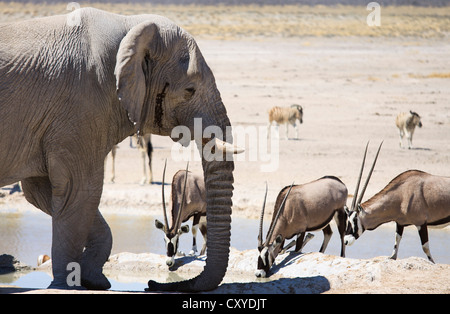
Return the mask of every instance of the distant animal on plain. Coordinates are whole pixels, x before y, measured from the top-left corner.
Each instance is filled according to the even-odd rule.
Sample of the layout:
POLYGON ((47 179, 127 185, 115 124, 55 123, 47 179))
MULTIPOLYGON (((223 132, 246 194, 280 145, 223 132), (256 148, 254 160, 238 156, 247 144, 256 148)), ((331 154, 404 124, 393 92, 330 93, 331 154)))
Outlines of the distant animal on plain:
POLYGON ((345 240, 345 245, 351 245, 366 230, 373 230, 385 223, 392 221, 396 222, 396 236, 394 250, 390 258, 396 259, 404 227, 410 225, 415 225, 418 230, 423 250, 430 261, 434 263, 429 247, 428 238, 428 226, 443 227, 450 223, 450 177, 435 176, 418 170, 405 171, 392 180, 385 188, 367 201, 361 204, 362 197, 369 181, 378 156, 378 152, 361 194, 357 195, 364 165, 365 154, 351 209, 347 211, 348 219, 345 240))
MULTIPOLYGON (((142 137, 138 138, 136 134, 130 137, 130 147, 133 148, 132 142, 133 137, 136 138, 137 140, 138 148, 141 154, 143 168, 143 176, 140 182, 141 185, 143 185, 148 182, 148 183, 153 184, 152 159, 153 147, 151 141, 151 134, 146 134, 142 137), (149 176, 147 176, 147 164, 149 168, 149 176), (146 161, 148 158, 148 164, 146 161)), ((111 151, 112 162, 111 181, 113 184, 115 181, 115 161, 118 145, 114 145, 111 151)))
POLYGON ((278 125, 285 124, 286 129, 286 139, 288 139, 288 124, 292 125, 296 132, 296 138, 299 139, 298 126, 296 122, 298 120, 300 124, 303 123, 303 108, 299 105, 294 104, 289 107, 282 107, 276 106, 270 109, 268 113, 269 115, 268 134, 268 138, 271 132, 271 127, 274 121, 275 122, 278 130, 278 125))
POLYGON ((155 226, 164 232, 166 248, 168 258, 166 262, 167 266, 172 267, 175 263, 174 259, 178 251, 179 243, 179 237, 184 233, 189 233, 189 225, 180 226, 193 216, 193 225, 192 230, 193 240, 192 251, 188 254, 193 255, 197 253, 196 236, 199 228, 204 239, 200 255, 205 254, 207 242, 206 211, 206 191, 203 177, 192 173, 187 170, 180 170, 174 176, 172 182, 172 199, 171 222, 171 228, 169 225, 165 204, 164 187, 164 182, 166 166, 165 164, 163 175, 162 188, 162 198, 164 218, 164 224, 158 220, 155 220, 155 226))
POLYGON ((346 223, 346 214, 344 208, 348 195, 347 189, 343 182, 334 176, 326 176, 309 183, 283 188, 278 195, 276 201, 272 221, 264 243, 262 240, 262 232, 264 211, 267 193, 267 188, 260 220, 258 240, 258 247, 259 253, 257 270, 254 274, 258 277, 266 277, 277 256, 282 251, 284 251, 296 244, 295 252, 300 252, 302 248, 312 236, 308 236, 304 243, 304 239, 306 231, 315 231, 322 230, 324 234, 324 239, 319 252, 324 253, 332 234, 330 223, 334 216, 340 234, 341 242, 341 256, 345 258, 345 250, 344 239, 346 223), (293 237, 297 234, 297 240, 292 242, 283 248, 285 240, 293 237))
POLYGON ((403 149, 403 138, 405 134, 408 142, 408 148, 411 149, 412 147, 412 142, 413 134, 417 125, 420 129, 422 126, 421 118, 417 112, 410 111, 409 113, 403 112, 397 115, 396 120, 396 125, 399 130, 400 140, 399 144, 403 149))

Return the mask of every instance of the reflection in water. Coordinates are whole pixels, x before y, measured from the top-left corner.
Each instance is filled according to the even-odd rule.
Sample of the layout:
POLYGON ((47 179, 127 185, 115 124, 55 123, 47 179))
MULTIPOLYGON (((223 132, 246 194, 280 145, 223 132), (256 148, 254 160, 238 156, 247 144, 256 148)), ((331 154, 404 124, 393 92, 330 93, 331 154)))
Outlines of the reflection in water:
MULTIPOLYGON (((39 211, 19 213, 0 213, 0 254, 9 254, 24 263, 31 266, 37 266, 37 257, 41 254, 51 255, 51 217, 39 211)), ((162 214, 153 216, 115 215, 106 214, 105 218, 113 232, 113 242, 112 255, 120 252, 165 254, 164 237, 163 232, 155 227, 155 219, 163 220, 162 214)), ((256 248, 256 242, 258 224, 256 220, 237 218, 233 218, 232 229, 232 246, 239 250, 243 250, 256 248)), ((192 233, 190 232, 180 237, 180 251, 187 253, 192 249, 192 233)), ((197 238, 197 247, 201 248, 204 239, 198 231, 197 238)), ((192 219, 187 223, 192 227, 192 219)))
POLYGON ((23 263, 32 266, 37 266, 37 257, 41 254, 45 253, 50 255, 51 249, 51 217, 37 210, 32 212, 16 212, 0 213, 0 254, 10 254, 23 263))

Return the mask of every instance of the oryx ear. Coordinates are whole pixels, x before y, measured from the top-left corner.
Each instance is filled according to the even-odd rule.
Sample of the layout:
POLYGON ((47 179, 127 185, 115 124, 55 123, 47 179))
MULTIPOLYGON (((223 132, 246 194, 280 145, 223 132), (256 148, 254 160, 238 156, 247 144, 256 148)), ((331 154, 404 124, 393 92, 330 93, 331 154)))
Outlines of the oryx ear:
POLYGON ((358 214, 365 213, 365 212, 362 206, 360 205, 362 204, 358 204, 357 206, 357 210, 358 214))
POLYGON ((179 234, 180 232, 180 234, 184 233, 188 233, 190 229, 188 225, 183 225, 185 226, 181 226, 179 234))
POLYGON ((350 214, 350 212, 347 206, 348 205, 344 205, 344 210, 347 216, 351 215, 350 214))
POLYGON ((275 243, 278 245, 282 242, 283 238, 281 234, 277 236, 275 240, 275 243))
POLYGON ((157 229, 160 229, 164 231, 165 227, 165 225, 163 223, 156 219, 155 221, 155 225, 157 229))
POLYGON ((141 119, 147 109, 144 103, 147 90, 151 75, 151 64, 150 59, 153 59, 160 40, 159 29, 155 23, 147 21, 140 24, 132 28, 122 40, 117 55, 115 70, 117 93, 120 102, 126 111, 131 122, 137 124, 137 129, 139 130, 141 119))

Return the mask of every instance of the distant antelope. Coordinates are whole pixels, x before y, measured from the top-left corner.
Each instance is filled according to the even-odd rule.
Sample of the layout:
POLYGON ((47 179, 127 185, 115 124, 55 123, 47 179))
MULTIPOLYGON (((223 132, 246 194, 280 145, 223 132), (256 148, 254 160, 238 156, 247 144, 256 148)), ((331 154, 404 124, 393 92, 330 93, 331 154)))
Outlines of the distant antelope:
POLYGON ((408 148, 411 149, 412 147, 412 140, 416 125, 420 128, 422 127, 421 117, 416 112, 410 111, 409 113, 401 112, 396 118, 396 125, 399 130, 400 140, 400 147, 404 147, 402 141, 404 136, 406 136, 408 143, 408 148))
POLYGON ((366 230, 373 230, 382 224, 392 221, 396 222, 396 236, 394 250, 390 258, 396 260, 400 241, 402 237, 404 226, 415 225, 418 230, 423 250, 430 261, 434 263, 429 247, 427 226, 444 226, 450 222, 450 178, 431 175, 417 170, 410 170, 402 173, 395 178, 382 190, 366 202, 360 204, 369 181, 378 156, 378 152, 361 194, 355 202, 364 165, 365 153, 352 205, 348 213, 348 222, 345 239, 346 245, 350 245, 366 230))
POLYGON ((174 176, 172 182, 172 200, 171 223, 172 227, 169 227, 166 210, 164 191, 164 181, 166 168, 166 164, 163 171, 162 192, 162 198, 164 218, 164 224, 158 220, 154 220, 156 228, 161 229, 165 234, 166 249, 168 258, 166 264, 171 268, 174 264, 174 259, 178 250, 179 238, 181 234, 189 232, 189 225, 180 226, 193 216, 193 225, 192 229, 193 239, 193 246, 190 255, 197 253, 196 236, 199 227, 204 240, 200 255, 204 254, 206 250, 206 235, 207 233, 206 224, 206 193, 203 177, 193 174, 186 169, 178 171, 174 176))
POLYGON ((291 105, 291 107, 280 107, 276 106, 270 109, 269 112, 268 136, 269 137, 271 130, 272 123, 275 121, 276 125, 285 124, 286 128, 286 139, 288 139, 288 124, 291 124, 295 129, 296 133, 296 137, 298 140, 299 136, 298 127, 296 123, 297 119, 301 123, 303 123, 303 108, 299 105, 291 105))
MULTIPOLYGON (((141 186, 148 182, 151 184, 153 183, 152 158, 153 147, 151 141, 151 134, 146 134, 142 137, 138 138, 136 134, 131 137, 130 135, 130 147, 133 147, 132 142, 133 137, 137 138, 138 147, 141 154, 143 168, 143 176, 140 182, 141 186), (147 164, 146 159, 148 159, 149 175, 147 177, 147 164)), ((115 183, 115 163, 116 153, 119 145, 114 145, 111 151, 112 163, 112 170, 111 183, 115 183)))
POLYGON ((331 176, 327 176, 309 183, 283 188, 278 195, 276 201, 272 221, 264 243, 262 241, 262 232, 264 211, 267 193, 267 187, 260 220, 258 240, 258 247, 259 253, 257 270, 254 274, 258 277, 265 277, 273 264, 277 256, 282 250, 286 250, 296 242, 295 252, 299 252, 309 239, 303 242, 306 231, 312 231, 323 230, 324 238, 320 251, 324 253, 332 235, 332 231, 329 224, 333 217, 335 218, 341 238, 341 256, 345 258, 345 251, 344 238, 346 222, 346 216, 344 208, 348 195, 347 187, 338 178, 331 176), (295 236, 297 234, 297 240, 290 243, 283 249, 284 241, 295 236))

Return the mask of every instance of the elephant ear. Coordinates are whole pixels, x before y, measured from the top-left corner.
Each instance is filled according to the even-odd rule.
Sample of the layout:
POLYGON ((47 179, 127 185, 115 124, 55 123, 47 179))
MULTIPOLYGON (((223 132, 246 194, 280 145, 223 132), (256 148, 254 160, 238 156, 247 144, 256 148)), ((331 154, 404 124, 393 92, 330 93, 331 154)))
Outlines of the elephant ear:
POLYGON ((150 21, 139 24, 131 29, 121 42, 118 52, 115 70, 117 94, 120 102, 126 111, 131 122, 135 124, 138 131, 147 109, 145 105, 146 94, 148 90, 148 80, 150 76, 150 62, 148 62, 156 49, 158 43, 159 29, 155 23, 150 21))

